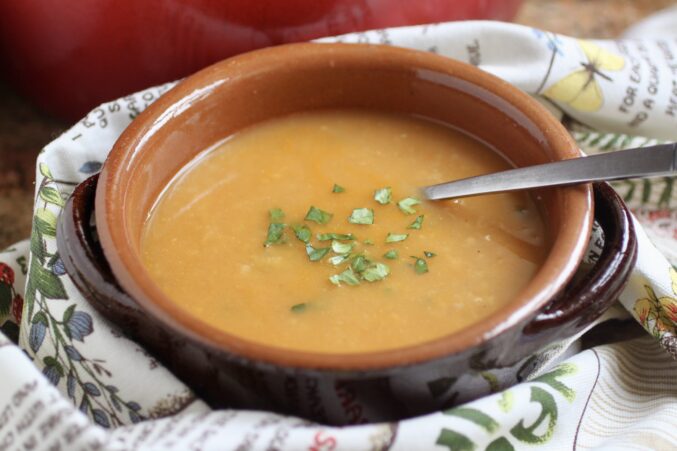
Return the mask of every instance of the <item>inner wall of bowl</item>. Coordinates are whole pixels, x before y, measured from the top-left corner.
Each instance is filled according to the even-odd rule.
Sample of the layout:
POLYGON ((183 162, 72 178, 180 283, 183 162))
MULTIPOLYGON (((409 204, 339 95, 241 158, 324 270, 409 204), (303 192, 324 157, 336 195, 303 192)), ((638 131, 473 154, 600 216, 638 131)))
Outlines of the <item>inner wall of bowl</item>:
MULTIPOLYGON (((209 95, 190 95, 173 104, 163 117, 167 118, 158 129, 146 135, 141 152, 136 153, 125 202, 128 229, 132 234, 132 244, 138 255, 141 234, 146 217, 160 194, 176 173, 199 153, 243 128, 268 119, 296 112, 324 108, 361 107, 423 116, 458 128, 480 139, 501 153, 517 166, 547 162, 554 159, 554 151, 533 121, 504 98, 454 75, 425 68, 403 70, 397 65, 386 60, 366 62, 335 58, 328 71, 327 61, 306 61, 305 67, 290 67, 282 61, 229 80, 215 79, 211 84, 209 95)), ((538 194, 550 238, 557 236, 562 206, 554 197, 560 196, 556 190, 544 190, 538 194)))

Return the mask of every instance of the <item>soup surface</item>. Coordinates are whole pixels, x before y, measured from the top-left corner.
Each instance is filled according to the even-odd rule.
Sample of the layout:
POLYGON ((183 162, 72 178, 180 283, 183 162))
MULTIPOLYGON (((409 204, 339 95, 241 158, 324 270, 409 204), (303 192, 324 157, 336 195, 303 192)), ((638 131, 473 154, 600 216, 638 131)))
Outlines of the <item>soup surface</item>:
POLYGON ((317 352, 352 353, 390 349, 439 338, 485 318, 513 298, 527 284, 543 260, 547 249, 542 220, 533 201, 524 193, 503 194, 440 202, 417 201, 418 187, 509 168, 509 164, 483 144, 455 130, 419 118, 362 110, 330 110, 302 113, 275 119, 245 129, 197 158, 172 180, 149 216, 141 243, 144 264, 160 288, 189 314, 237 336, 278 347, 317 352))

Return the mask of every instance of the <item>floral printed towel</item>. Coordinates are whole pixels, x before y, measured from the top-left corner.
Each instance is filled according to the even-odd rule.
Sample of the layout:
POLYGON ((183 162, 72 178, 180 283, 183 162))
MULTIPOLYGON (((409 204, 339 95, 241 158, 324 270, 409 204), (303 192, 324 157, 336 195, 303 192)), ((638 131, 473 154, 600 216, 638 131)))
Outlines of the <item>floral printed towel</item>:
MULTIPOLYGON (((84 301, 64 271, 55 243, 55 224, 72 187, 99 169, 116 138, 135 116, 172 86, 157 87, 102 105, 45 148, 38 158, 33 230, 30 238, 0 254, 0 450, 27 449, 75 450, 84 449, 126 450, 131 449, 303 449, 318 450, 397 449, 502 450, 525 449, 677 449, 677 338, 677 274, 671 264, 677 263, 677 212, 673 178, 619 182, 614 185, 636 213, 639 244, 638 264, 618 304, 605 318, 634 317, 648 332, 643 338, 589 347, 589 334, 561 345, 551 359, 532 371, 529 380, 503 390, 489 374, 485 383, 495 384, 496 393, 449 410, 394 423, 334 428, 265 412, 212 410, 140 347, 123 336, 84 301)), ((503 78, 537 97, 565 122, 585 153, 597 153, 677 139, 677 35, 622 41, 581 40, 515 25, 491 22, 464 22, 374 31, 333 38, 327 41, 382 43, 426 50, 466 61, 503 78)), ((667 19, 677 31, 677 10, 667 19)), ((606 332, 598 332, 602 342, 611 340, 606 332)))

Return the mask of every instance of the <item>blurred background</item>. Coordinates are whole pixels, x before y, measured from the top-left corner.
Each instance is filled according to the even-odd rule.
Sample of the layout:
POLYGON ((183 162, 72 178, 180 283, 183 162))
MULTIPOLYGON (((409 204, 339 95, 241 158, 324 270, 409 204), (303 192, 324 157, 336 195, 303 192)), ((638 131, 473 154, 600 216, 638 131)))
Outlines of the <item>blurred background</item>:
POLYGON ((35 157, 41 148, 98 104, 147 87, 182 77, 223 58, 255 48, 369 29, 454 20, 483 19, 510 21, 572 36, 592 38, 611 38, 620 35, 628 26, 661 9, 675 4, 675 0, 261 0, 98 0, 94 2, 74 2, 63 0, 1 0, 0 5, 0 249, 28 236, 30 232, 35 157))

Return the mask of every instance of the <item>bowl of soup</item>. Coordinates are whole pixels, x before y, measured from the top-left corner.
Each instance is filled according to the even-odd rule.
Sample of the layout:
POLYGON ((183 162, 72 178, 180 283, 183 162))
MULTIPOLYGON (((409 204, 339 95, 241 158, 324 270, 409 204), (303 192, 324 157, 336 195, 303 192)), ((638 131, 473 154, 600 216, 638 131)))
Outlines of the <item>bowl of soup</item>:
POLYGON ((153 353, 212 406, 268 409, 337 425, 399 419, 445 407, 490 391, 468 381, 487 370, 513 371, 514 377, 551 345, 588 327, 616 298, 634 264, 636 245, 629 216, 620 199, 605 184, 554 188, 433 202, 421 198, 421 186, 517 167, 581 156, 563 126, 533 99, 512 86, 469 65, 429 53, 385 46, 342 44, 295 44, 257 51, 226 60, 185 79, 136 118, 116 142, 100 174, 78 186, 59 223, 59 246, 68 274, 95 307, 153 353), (591 268, 580 269, 594 218, 604 228, 605 247, 591 268))

